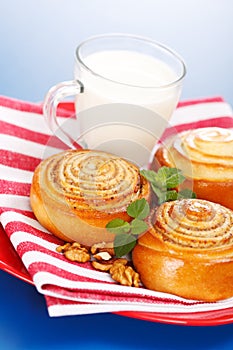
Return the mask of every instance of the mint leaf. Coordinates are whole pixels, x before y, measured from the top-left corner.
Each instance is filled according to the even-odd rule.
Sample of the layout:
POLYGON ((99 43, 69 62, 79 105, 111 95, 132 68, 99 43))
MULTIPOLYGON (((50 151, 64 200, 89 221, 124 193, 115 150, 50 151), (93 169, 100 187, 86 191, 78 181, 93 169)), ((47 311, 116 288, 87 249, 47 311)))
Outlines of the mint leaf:
POLYGON ((142 220, 135 218, 136 219, 132 220, 130 224, 131 228, 131 234, 136 235, 138 235, 144 232, 148 229, 148 226, 146 222, 142 220))
MULTIPOLYGON (((136 244, 137 236, 147 230, 148 226, 144 219, 149 215, 150 207, 147 201, 143 198, 132 202, 127 208, 127 213, 133 220, 129 223, 121 219, 115 219, 109 222, 106 226, 107 230, 115 234, 114 245, 114 250, 117 257, 120 257, 129 253, 133 249, 136 244)), ((195 193, 188 189, 183 190, 178 193, 174 188, 181 184, 185 179, 180 170, 175 168, 171 168, 164 166, 159 169, 157 173, 151 170, 141 170, 140 172, 150 183, 152 188, 158 199, 158 204, 183 198, 196 198, 195 193)))
POLYGON ((109 232, 116 234, 126 233, 130 231, 130 224, 122 219, 117 218, 112 220, 108 223, 107 223, 106 227, 109 232))
POLYGON ((160 196, 163 196, 165 191, 167 190, 164 191, 158 187, 153 183, 151 183, 151 186, 153 191, 159 199, 160 196))
POLYGON ((178 194, 177 191, 173 190, 170 190, 162 192, 160 196, 158 198, 158 203, 161 204, 168 201, 172 201, 177 199, 178 198, 178 194))
POLYGON ((140 171, 140 174, 146 178, 149 182, 153 183, 157 183, 158 181, 158 177, 156 172, 152 170, 146 170, 144 169, 140 171))
POLYGON ((196 198, 196 194, 191 190, 189 189, 185 189, 178 192, 178 199, 189 198, 196 198))
POLYGON ((188 189, 183 190, 178 193, 173 189, 182 183, 185 179, 180 169, 163 166, 159 169, 157 173, 151 170, 143 170, 140 172, 142 176, 144 176, 150 183, 153 191, 156 195, 158 199, 158 204, 161 204, 167 201, 169 201, 184 198, 196 198, 195 193, 188 189))
POLYGON ((176 187, 185 180, 185 177, 182 175, 181 170, 164 166, 160 168, 159 169, 157 173, 155 171, 149 170, 141 170, 141 175, 145 177, 149 182, 155 186, 160 188, 163 190, 172 188, 176 187))
POLYGON ((185 180, 185 177, 182 175, 180 170, 176 168, 171 168, 163 166, 163 167, 160 168, 157 173, 160 181, 162 185, 169 189, 177 187, 180 184, 185 180))
POLYGON ((133 235, 129 234, 118 234, 120 235, 116 235, 114 241, 114 251, 116 256, 118 257, 122 257, 122 256, 127 254, 133 249, 136 244, 136 239, 133 235))
POLYGON ((131 203, 127 208, 127 214, 133 218, 144 219, 149 215, 150 209, 148 202, 143 198, 142 198, 131 203))
POLYGON ((166 192, 166 201, 176 200, 178 198, 178 194, 176 190, 170 190, 166 192))

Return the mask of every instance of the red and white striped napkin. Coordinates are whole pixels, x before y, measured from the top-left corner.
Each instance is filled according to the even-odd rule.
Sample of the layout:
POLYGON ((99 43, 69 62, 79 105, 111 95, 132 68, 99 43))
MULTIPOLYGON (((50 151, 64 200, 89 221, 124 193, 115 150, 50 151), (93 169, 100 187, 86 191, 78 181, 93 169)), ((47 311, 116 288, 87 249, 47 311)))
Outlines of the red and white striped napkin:
MULTIPOLYGON (((40 225, 35 218, 30 207, 29 198, 30 185, 34 169, 44 157, 46 146, 58 152, 62 149, 62 145, 49 142, 51 138, 51 133, 43 118, 41 106, 34 104, 3 97, 0 97, 0 212, 1 222, 9 238, 31 276, 38 291, 45 296, 50 316, 74 315, 95 313, 127 311, 170 313, 184 313, 217 310, 233 307, 233 298, 214 303, 207 303, 180 298, 174 295, 157 292, 142 288, 127 287, 119 285, 112 280, 108 273, 100 272, 93 269, 89 263, 81 264, 70 262, 62 255, 56 252, 56 247, 63 243, 40 225)), ((233 128, 233 116, 231 107, 220 97, 181 102, 172 117, 171 124, 179 131, 186 129, 207 126, 219 126, 229 128, 233 128)), ((60 109, 59 117, 62 121, 73 113, 72 106, 68 104, 66 108, 60 109)))

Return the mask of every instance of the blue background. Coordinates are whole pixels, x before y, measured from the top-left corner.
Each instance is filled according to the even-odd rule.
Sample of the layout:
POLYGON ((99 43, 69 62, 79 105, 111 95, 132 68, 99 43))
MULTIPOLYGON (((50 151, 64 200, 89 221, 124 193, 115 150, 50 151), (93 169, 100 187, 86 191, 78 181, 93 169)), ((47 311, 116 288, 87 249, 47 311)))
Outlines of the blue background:
POLYGON ((43 99, 46 92, 50 87, 60 81, 73 79, 74 52, 77 45, 88 37, 93 35, 112 32, 123 32, 147 36, 169 46, 178 52, 185 60, 188 71, 183 91, 182 98, 222 95, 233 104, 232 83, 232 73, 233 51, 232 47, 233 31, 233 4, 231 0, 69 0, 0 0, 0 36, 1 40, 0 51, 0 94, 6 95, 32 101, 39 101, 43 99))
MULTIPOLYGON (((0 0, 0 94, 28 101, 42 101, 48 88, 60 81, 72 79, 73 75, 74 53, 77 44, 92 35, 113 32, 123 32, 146 36, 170 46, 184 58, 188 71, 182 95, 182 99, 221 95, 233 105, 232 85, 233 81, 232 65, 233 59, 233 4, 231 0, 176 0, 139 0, 27 0, 0 0)), ((39 295, 33 287, 0 270, 0 349, 15 349, 19 350, 36 349, 130 349, 191 349, 233 349, 233 324, 215 327, 202 327, 180 326, 143 321, 110 314, 54 318, 48 317, 43 296, 39 295)))

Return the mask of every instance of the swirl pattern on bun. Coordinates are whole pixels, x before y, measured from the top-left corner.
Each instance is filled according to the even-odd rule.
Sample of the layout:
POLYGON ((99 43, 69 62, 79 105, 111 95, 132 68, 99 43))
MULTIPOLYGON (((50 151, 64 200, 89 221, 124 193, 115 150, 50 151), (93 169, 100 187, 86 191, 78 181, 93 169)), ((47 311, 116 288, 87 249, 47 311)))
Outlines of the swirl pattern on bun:
POLYGON ((164 203, 155 211, 150 216, 151 227, 146 233, 139 238, 136 246, 133 251, 133 262, 135 267, 138 272, 143 283, 149 289, 175 294, 184 298, 207 301, 214 301, 224 299, 233 296, 233 212, 229 209, 218 204, 204 200, 192 199, 184 199, 176 201, 164 203))
POLYGON ((41 162, 34 174, 31 189, 31 205, 36 216, 41 223, 52 232, 60 237, 69 241, 75 240, 82 244, 92 244, 97 242, 113 240, 114 236, 106 231, 105 226, 110 220, 117 217, 129 221, 129 217, 126 212, 127 206, 133 201, 137 199, 144 198, 150 201, 150 187, 147 181, 141 176, 138 168, 133 164, 124 159, 108 153, 98 151, 82 150, 69 150, 55 155, 41 162))
POLYGON ((187 131, 179 133, 175 136, 168 138, 158 149, 155 154, 154 160, 151 168, 157 170, 158 167, 163 166, 176 167, 180 169, 189 181, 184 186, 189 182, 189 186, 192 187, 198 198, 209 200, 219 203, 233 209, 233 197, 229 194, 233 189, 233 130, 216 127, 207 127, 187 131))
POLYGON ((205 200, 185 199, 187 200, 174 201, 168 202, 160 206, 156 213, 156 217, 152 234, 156 231, 156 234, 160 234, 162 239, 175 247, 193 248, 196 249, 210 249, 224 247, 224 250, 228 244, 233 245, 233 218, 232 211, 224 207, 205 200))

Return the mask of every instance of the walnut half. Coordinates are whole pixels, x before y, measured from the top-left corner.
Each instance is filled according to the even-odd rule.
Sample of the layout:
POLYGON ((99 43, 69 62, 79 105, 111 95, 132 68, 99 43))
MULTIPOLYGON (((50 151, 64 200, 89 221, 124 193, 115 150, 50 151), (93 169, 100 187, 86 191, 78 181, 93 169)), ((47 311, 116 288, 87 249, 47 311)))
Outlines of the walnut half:
POLYGON ((80 245, 79 243, 75 242, 73 243, 66 243, 65 245, 57 247, 57 249, 56 249, 59 253, 63 253, 65 257, 71 261, 74 261, 82 263, 90 261, 91 257, 89 253, 87 248, 80 245))
POLYGON ((113 242, 102 242, 94 244, 91 248, 91 252, 92 254, 96 254, 102 252, 107 252, 112 256, 114 256, 115 253, 114 250, 113 242))
POLYGON ((63 253, 65 257, 71 261, 82 263, 86 262, 91 261, 92 267, 97 270, 105 272, 109 272, 113 280, 121 284, 121 285, 139 287, 140 281, 139 274, 134 270, 132 266, 129 266, 129 263, 127 259, 114 257, 113 250, 113 245, 108 243, 103 242, 95 245, 90 248, 83 246, 76 242, 72 243, 67 243, 62 246, 56 248, 57 252, 63 253), (91 254, 92 256, 94 260, 91 259, 91 254))
POLYGON ((139 275, 132 267, 127 265, 128 261, 125 259, 117 259, 113 264, 109 271, 110 274, 113 280, 114 280, 122 285, 129 286, 139 287, 140 283, 140 280, 139 275), (126 262, 124 261, 120 261, 122 260, 126 260, 126 262))
POLYGON ((128 265, 128 260, 126 259, 120 258, 118 259, 112 259, 108 261, 93 261, 92 264, 93 267, 98 270, 101 271, 109 272, 113 280, 114 280, 122 285, 129 286, 139 287, 140 283, 140 280, 139 275, 132 267, 128 265))
POLYGON ((101 271, 108 272, 112 266, 112 263, 106 262, 102 263, 104 262, 96 261, 92 261, 92 265, 96 270, 101 271))

